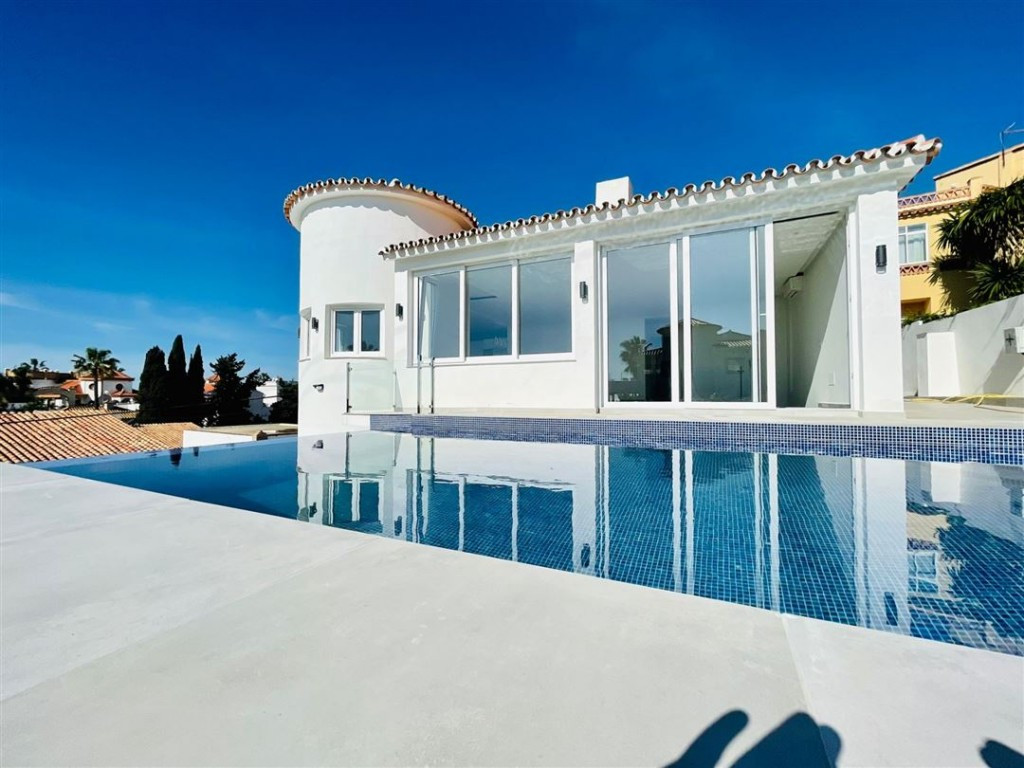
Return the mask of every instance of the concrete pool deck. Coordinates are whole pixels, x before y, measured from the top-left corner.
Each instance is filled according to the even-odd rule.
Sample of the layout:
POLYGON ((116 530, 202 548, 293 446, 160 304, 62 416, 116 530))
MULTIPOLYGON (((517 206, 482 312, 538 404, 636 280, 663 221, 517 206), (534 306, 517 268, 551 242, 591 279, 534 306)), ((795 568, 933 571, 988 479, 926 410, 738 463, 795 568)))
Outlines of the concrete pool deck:
POLYGON ((967 766, 1024 751, 1024 659, 856 628, 323 527, 10 465, 0 465, 0 762, 4 765, 420 765, 689 765, 748 765, 826 765, 831 752, 845 766, 967 766))

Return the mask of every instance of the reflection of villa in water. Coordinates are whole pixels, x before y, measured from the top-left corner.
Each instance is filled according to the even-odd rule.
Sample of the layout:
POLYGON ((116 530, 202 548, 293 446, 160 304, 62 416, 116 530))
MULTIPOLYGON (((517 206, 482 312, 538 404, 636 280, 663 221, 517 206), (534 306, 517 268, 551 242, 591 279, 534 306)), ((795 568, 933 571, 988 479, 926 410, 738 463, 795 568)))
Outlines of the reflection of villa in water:
POLYGON ((741 603, 782 612, 975 646, 1024 653, 1024 602, 1021 504, 1024 470, 1008 467, 914 463, 883 459, 641 449, 578 445, 449 440, 367 432, 327 438, 323 450, 299 443, 299 515, 311 521, 451 549, 741 603), (1002 505, 992 505, 993 485, 1004 489, 1002 505))

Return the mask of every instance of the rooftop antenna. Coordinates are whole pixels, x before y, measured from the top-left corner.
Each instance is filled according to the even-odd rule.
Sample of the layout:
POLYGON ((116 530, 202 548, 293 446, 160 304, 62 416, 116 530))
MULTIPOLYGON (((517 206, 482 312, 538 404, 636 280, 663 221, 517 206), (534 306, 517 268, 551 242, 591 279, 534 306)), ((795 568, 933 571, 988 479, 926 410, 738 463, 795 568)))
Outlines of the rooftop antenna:
POLYGON ((1016 128, 1016 120, 1001 131, 999 135, 1001 148, 1000 155, 1000 164, 998 169, 1000 186, 1002 181, 1002 171, 1005 166, 1005 140, 1008 135, 1024 133, 1024 128, 1016 128))
POLYGON ((1024 128, 1016 128, 1016 121, 1014 121, 1000 132, 1001 158, 1001 165, 1005 165, 1005 139, 1008 135, 1024 133, 1024 128))

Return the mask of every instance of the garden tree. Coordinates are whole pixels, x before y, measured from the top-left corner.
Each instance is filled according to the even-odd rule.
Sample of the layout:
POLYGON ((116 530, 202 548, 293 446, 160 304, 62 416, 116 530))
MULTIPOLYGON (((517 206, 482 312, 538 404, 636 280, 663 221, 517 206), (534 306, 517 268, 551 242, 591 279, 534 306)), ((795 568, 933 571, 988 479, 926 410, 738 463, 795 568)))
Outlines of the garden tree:
POLYGON ((169 401, 169 394, 167 388, 167 372, 164 351, 158 346, 154 346, 147 351, 143 368, 140 377, 138 391, 140 407, 136 419, 137 423, 156 423, 164 419, 169 401))
POLYGON ((278 400, 271 404, 269 417, 271 422, 293 424, 297 423, 298 403, 298 388, 297 381, 278 378, 278 400))
POLYGON ((953 270, 964 270, 969 278, 968 294, 973 305, 984 304, 1024 293, 1024 177, 1003 188, 988 191, 956 209, 939 224, 939 245, 947 252, 935 260, 929 281, 950 286, 946 278, 953 270))
POLYGON ((200 425, 205 415, 205 383, 204 368, 201 347, 197 345, 189 361, 186 377, 187 404, 186 415, 183 420, 191 421, 200 425))
POLYGON ((33 368, 27 363, 23 363, 15 368, 10 370, 8 375, 3 376, 0 382, 0 404, 13 403, 31 403, 35 401, 35 396, 29 375, 33 368))
POLYGON ((36 372, 47 371, 49 370, 45 361, 39 360, 35 358, 31 358, 25 365, 29 366, 32 373, 36 372))
POLYGON ((626 369, 634 382, 644 379, 646 364, 646 352, 649 346, 648 342, 637 335, 620 343, 621 348, 620 359, 626 365, 626 369))
POLYGON ((188 406, 187 371, 183 339, 180 334, 174 338, 170 352, 167 356, 167 370, 166 387, 169 411, 168 415, 175 420, 185 419, 188 406))
POLYGON ((84 355, 74 355, 71 362, 74 370, 80 376, 85 375, 93 379, 93 402, 96 409, 100 407, 101 386, 104 378, 121 371, 118 360, 112 357, 110 350, 94 348, 86 348, 84 355))
POLYGON ((213 373, 218 377, 215 388, 208 402, 210 426, 226 426, 253 423, 253 417, 249 410, 249 404, 253 393, 265 375, 257 368, 243 377, 240 374, 246 362, 238 359, 237 354, 233 353, 219 358, 211 365, 213 373))

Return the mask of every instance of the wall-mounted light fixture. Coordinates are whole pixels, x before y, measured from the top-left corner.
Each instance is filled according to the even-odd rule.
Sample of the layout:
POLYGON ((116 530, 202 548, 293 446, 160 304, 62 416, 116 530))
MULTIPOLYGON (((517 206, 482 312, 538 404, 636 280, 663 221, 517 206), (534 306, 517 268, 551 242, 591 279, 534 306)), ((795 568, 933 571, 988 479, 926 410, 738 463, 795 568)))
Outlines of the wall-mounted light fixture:
POLYGON ((316 391, 321 392, 324 390, 324 384, 320 383, 316 384, 314 384, 313 387, 316 391))
POLYGON ((396 318, 401 321, 404 316, 404 306, 400 303, 396 303, 395 312, 396 310, 396 318))
POLYGON ((311 327, 313 331, 318 331, 319 327, 319 321, 317 317, 311 317, 311 327))
POLYGON ((588 285, 586 281, 579 281, 579 296, 582 301, 587 301, 589 293, 588 289, 588 285))
POLYGON ((315 449, 321 449, 324 447, 323 440, 319 439, 313 443, 312 447, 315 449))
POLYGON ((883 273, 887 270, 887 248, 885 244, 876 246, 875 253, 875 260, 876 272, 883 273))

